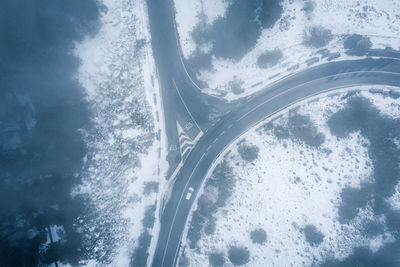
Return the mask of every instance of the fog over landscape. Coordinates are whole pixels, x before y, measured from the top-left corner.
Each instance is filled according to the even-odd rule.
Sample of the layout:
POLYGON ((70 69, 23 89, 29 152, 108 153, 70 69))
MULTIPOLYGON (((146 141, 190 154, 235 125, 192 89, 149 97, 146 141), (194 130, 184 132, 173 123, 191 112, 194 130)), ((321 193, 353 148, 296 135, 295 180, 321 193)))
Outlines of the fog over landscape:
POLYGON ((400 266, 400 2, 395 0, 97 0, 2 0, 0 7, 0 266, 281 266, 400 266))

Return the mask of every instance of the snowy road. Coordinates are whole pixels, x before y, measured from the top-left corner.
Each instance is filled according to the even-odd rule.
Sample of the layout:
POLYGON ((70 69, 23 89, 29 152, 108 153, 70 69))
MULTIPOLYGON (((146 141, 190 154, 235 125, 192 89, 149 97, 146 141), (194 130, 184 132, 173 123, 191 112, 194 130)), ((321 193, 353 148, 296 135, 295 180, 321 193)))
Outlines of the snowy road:
POLYGON ((174 23, 173 0, 153 0, 148 1, 149 15, 154 54, 158 70, 161 85, 168 143, 174 149, 170 149, 170 174, 175 174, 171 196, 161 215, 161 227, 157 245, 152 264, 154 266, 174 266, 178 256, 182 234, 192 205, 196 195, 213 163, 229 144, 259 122, 288 106, 311 96, 332 90, 359 85, 379 85, 400 86, 400 56, 390 51, 371 51, 372 58, 359 60, 332 62, 292 74, 267 87, 263 90, 251 96, 230 104, 221 101, 204 95, 196 88, 196 84, 190 76, 183 63, 174 23), (184 140, 181 136, 190 141, 192 146, 182 154, 184 140), (193 195, 189 200, 184 199, 190 186, 195 189, 193 195), (215 118, 209 115, 216 110, 223 115, 215 118), (181 167, 174 172, 177 166, 181 167))

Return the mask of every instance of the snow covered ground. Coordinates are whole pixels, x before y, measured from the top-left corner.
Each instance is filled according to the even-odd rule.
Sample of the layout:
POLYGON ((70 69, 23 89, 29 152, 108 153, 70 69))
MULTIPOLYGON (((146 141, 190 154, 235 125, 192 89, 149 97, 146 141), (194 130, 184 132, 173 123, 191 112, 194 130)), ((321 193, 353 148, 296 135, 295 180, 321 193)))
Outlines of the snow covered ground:
POLYGON ((211 51, 214 44, 212 39, 201 44, 196 43, 193 32, 198 25, 203 24, 205 28, 212 28, 216 19, 224 17, 230 2, 225 0, 175 0, 177 26, 183 55, 188 60, 196 56, 196 49, 205 55, 212 57, 210 68, 194 69, 198 78, 204 85, 204 92, 232 100, 251 94, 283 76, 308 67, 327 62, 362 57, 362 53, 352 56, 345 54, 344 44, 347 37, 353 34, 358 34, 365 37, 359 44, 382 49, 390 47, 396 50, 400 50, 400 2, 393 0, 376 1, 370 0, 348 1, 317 0, 313 1, 293 0, 282 0, 283 13, 272 27, 263 29, 254 46, 251 50, 238 60, 216 57, 211 51), (263 62, 263 57, 271 62, 263 62))
POLYGON ((175 0, 176 17, 176 21, 180 39, 183 54, 186 59, 194 52, 196 48, 196 44, 192 38, 191 33, 196 26, 201 20, 201 13, 204 12, 207 17, 207 23, 211 24, 219 17, 223 17, 225 12, 228 5, 228 1, 220 0, 186 0, 175 0))
MULTIPOLYGON (((370 140, 357 131, 350 133, 346 138, 339 138, 331 133, 328 121, 331 116, 344 108, 349 98, 345 91, 337 92, 300 102, 263 122, 246 133, 227 148, 214 165, 214 171, 206 180, 196 199, 184 236, 180 259, 180 266, 223 266, 232 266, 231 257, 239 263, 249 262, 244 266, 283 266, 309 266, 313 263, 321 263, 329 258, 343 259, 349 256, 355 247, 365 247, 375 253, 385 244, 394 242, 394 236, 385 223, 388 219, 383 215, 375 216, 370 203, 363 206, 353 218, 343 222, 341 204, 346 193, 359 188, 374 181, 374 165, 369 154, 370 140), (382 231, 376 234, 365 235, 366 227, 372 224, 383 224, 382 231)), ((385 118, 400 119, 400 99, 367 90, 369 87, 358 87, 356 95, 368 100, 385 118)), ((392 196, 386 199, 393 211, 399 210, 399 185, 397 185, 392 196)), ((396 145, 399 140, 392 140, 396 145)))
POLYGON ((87 215, 78 221, 76 227, 84 234, 84 242, 91 252, 87 257, 93 260, 82 264, 92 265, 131 266, 146 266, 147 255, 154 245, 149 243, 152 235, 156 236, 159 226, 156 216, 158 201, 164 185, 164 176, 168 167, 165 158, 165 139, 161 111, 161 102, 155 66, 152 55, 146 1, 104 0, 105 10, 101 19, 102 25, 98 34, 76 45, 76 55, 82 59, 78 78, 87 91, 87 97, 92 107, 93 131, 84 133, 88 148, 85 164, 83 184, 73 192, 76 197, 85 197, 89 206, 87 215))

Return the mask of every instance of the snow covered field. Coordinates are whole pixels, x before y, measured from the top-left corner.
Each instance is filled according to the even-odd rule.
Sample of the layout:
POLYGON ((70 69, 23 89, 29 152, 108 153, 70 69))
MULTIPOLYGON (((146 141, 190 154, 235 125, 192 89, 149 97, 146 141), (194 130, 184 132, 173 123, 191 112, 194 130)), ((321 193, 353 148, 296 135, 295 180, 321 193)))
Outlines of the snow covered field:
POLYGON ((355 38, 360 38, 355 41, 361 50, 367 47, 384 49, 390 47, 396 50, 400 50, 400 2, 393 0, 375 1, 371 0, 349 1, 341 0, 337 1, 327 0, 283 0, 281 4, 283 11, 280 17, 272 27, 263 29, 252 48, 240 58, 236 59, 225 58, 216 56, 212 50, 215 43, 214 39, 204 40, 194 31, 200 26, 209 29, 213 28, 215 21, 224 17, 231 1, 221 0, 175 0, 177 26, 183 55, 188 60, 198 62, 210 60, 209 67, 200 68, 198 63, 193 69, 203 86, 205 93, 219 96, 229 100, 233 100, 251 94, 278 79, 293 72, 329 61, 363 57, 363 52, 351 55, 345 53, 352 44, 351 40, 346 41, 349 35, 358 34, 355 38), (196 59, 200 53, 202 59, 196 59))
MULTIPOLYGON (((359 192, 368 195, 364 189, 377 180, 379 176, 374 176, 374 168, 379 169, 377 155, 371 154, 376 145, 359 130, 340 138, 332 133, 332 116, 345 108, 350 99, 363 99, 372 104, 372 109, 377 109, 382 118, 395 121, 395 132, 400 118, 400 99, 359 87, 354 89, 364 89, 353 94, 338 92, 302 102, 285 110, 250 130, 228 148, 215 164, 213 173, 206 180, 201 191, 198 195, 185 231, 180 259, 180 266, 231 266, 234 261, 236 265, 255 266, 298 266, 309 266, 314 263, 321 263, 330 259, 342 260, 352 254, 354 248, 363 247, 372 252, 377 252, 383 245, 395 242, 395 232, 389 230, 390 214, 399 210, 399 181, 389 197, 384 200, 389 204, 390 212, 379 215, 374 214, 373 200, 369 200, 354 211, 351 204, 347 208, 343 203, 359 192), (372 225, 380 225, 379 231, 374 232, 372 225)), ((397 152, 400 147, 398 137, 394 137, 389 146, 397 145, 397 152)), ((372 127, 378 127, 372 122, 372 127)))
POLYGON ((77 45, 75 52, 82 60, 78 78, 87 91, 87 97, 92 106, 94 131, 84 133, 89 148, 85 161, 83 184, 75 190, 74 196, 86 198, 89 206, 86 216, 78 221, 76 226, 84 235, 84 242, 92 253, 87 256, 93 260, 82 264, 92 265, 131 266, 146 266, 147 254, 154 244, 150 244, 152 235, 158 234, 157 207, 164 183, 164 176, 168 166, 165 160, 165 141, 162 117, 159 113, 161 109, 161 102, 157 77, 152 54, 148 24, 146 1, 106 0, 103 3, 106 9, 101 19, 102 25, 98 35, 77 45))

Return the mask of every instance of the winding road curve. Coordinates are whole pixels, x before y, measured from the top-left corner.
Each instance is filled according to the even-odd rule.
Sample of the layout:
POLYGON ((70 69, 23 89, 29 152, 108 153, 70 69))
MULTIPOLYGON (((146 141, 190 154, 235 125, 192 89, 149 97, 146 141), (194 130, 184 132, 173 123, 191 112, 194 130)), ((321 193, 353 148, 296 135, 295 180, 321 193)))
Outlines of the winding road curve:
MULTIPOLYGON (((221 103, 217 100, 201 94, 184 66, 179 46, 177 42, 172 0, 148 0, 149 18, 153 44, 153 49, 161 84, 168 142, 173 145, 178 140, 175 121, 185 120, 193 122, 197 127, 192 135, 202 134, 185 159, 180 159, 180 169, 176 168, 171 196, 165 206, 161 215, 161 227, 155 253, 153 257, 152 266, 175 266, 179 252, 182 234, 196 194, 200 188, 213 163, 224 150, 235 140, 259 122, 287 107, 297 102, 312 96, 337 89, 362 85, 377 85, 400 86, 400 56, 395 52, 387 50, 369 52, 372 57, 359 60, 332 62, 307 69, 288 76, 250 96, 231 104, 221 103), (219 108, 224 115, 213 121, 209 119, 209 110, 219 108), (194 188, 194 193, 190 200, 186 200, 185 196, 189 187, 194 188)), ((173 168, 179 166, 172 164, 173 168)))

